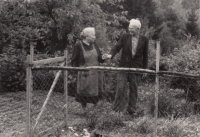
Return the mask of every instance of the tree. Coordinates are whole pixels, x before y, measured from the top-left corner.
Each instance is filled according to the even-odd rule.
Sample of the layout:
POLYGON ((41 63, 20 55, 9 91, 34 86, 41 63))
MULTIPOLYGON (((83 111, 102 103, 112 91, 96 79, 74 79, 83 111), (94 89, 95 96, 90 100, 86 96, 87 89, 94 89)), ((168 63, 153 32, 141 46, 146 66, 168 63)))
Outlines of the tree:
POLYGON ((186 32, 190 34, 192 35, 190 36, 197 36, 195 37, 199 38, 199 29, 197 21, 198 21, 198 17, 197 14, 196 14, 194 9, 191 9, 191 11, 189 11, 188 15, 188 19, 186 25, 186 32))
POLYGON ((126 21, 126 18, 121 14, 117 15, 104 12, 101 8, 100 4, 104 3, 108 4, 112 2, 113 7, 120 7, 120 3, 115 5, 116 2, 112 0, 109 1, 95 0, 48 0, 24 2, 24 0, 17 0, 15 1, 9 1, 3 2, 2 8, 0 16, 0 43, 8 45, 10 44, 17 48, 25 49, 25 50, 29 51, 29 42, 35 42, 37 50, 45 52, 45 53, 49 51, 53 54, 57 50, 62 50, 66 48, 71 49, 72 45, 79 39, 79 35, 82 29, 89 26, 96 28, 97 36, 97 41, 100 46, 105 47, 109 43, 106 41, 115 41, 119 36, 122 31, 120 27, 120 21, 126 21), (109 40, 105 38, 108 36, 109 40))
POLYGON ((195 10, 199 9, 199 0, 182 0, 182 4, 184 9, 195 9, 195 10))

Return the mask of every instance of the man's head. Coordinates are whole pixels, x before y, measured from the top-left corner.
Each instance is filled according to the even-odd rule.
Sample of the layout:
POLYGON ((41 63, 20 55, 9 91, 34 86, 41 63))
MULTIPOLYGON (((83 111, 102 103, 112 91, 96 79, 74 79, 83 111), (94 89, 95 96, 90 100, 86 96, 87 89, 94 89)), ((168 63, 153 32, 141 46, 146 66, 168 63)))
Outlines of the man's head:
POLYGON ((89 43, 94 42, 96 38, 95 33, 95 29, 92 27, 88 27, 84 29, 83 30, 81 33, 81 37, 82 35, 83 39, 87 40, 89 43))
POLYGON ((131 19, 129 25, 128 30, 129 28, 129 33, 134 36, 139 35, 140 30, 141 26, 141 24, 139 20, 137 19, 131 19))

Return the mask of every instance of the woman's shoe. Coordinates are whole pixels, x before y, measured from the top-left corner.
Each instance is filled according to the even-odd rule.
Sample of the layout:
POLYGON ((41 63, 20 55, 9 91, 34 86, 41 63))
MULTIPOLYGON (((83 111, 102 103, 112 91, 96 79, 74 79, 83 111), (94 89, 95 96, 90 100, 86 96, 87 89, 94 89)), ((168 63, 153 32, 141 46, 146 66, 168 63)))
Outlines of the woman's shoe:
POLYGON ((86 103, 81 103, 82 108, 85 109, 87 105, 86 103))

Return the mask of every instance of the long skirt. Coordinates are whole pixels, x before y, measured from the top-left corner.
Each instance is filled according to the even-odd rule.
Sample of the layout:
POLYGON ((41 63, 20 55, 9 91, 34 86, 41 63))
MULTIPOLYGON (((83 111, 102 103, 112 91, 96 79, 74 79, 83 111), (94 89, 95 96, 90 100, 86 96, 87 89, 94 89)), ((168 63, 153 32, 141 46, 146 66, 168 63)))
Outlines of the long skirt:
POLYGON ((81 103, 91 103, 96 104, 99 100, 99 94, 100 86, 98 85, 102 84, 100 78, 99 72, 94 70, 89 70, 91 71, 79 71, 78 73, 77 84, 77 88, 76 101, 80 102, 81 103))

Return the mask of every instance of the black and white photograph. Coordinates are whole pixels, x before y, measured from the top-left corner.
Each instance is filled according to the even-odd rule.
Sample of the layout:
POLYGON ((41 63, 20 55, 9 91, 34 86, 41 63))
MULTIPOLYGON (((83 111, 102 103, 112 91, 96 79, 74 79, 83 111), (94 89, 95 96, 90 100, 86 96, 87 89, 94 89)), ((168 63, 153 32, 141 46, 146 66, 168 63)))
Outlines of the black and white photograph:
POLYGON ((200 0, 0 0, 0 137, 200 137, 200 0))

